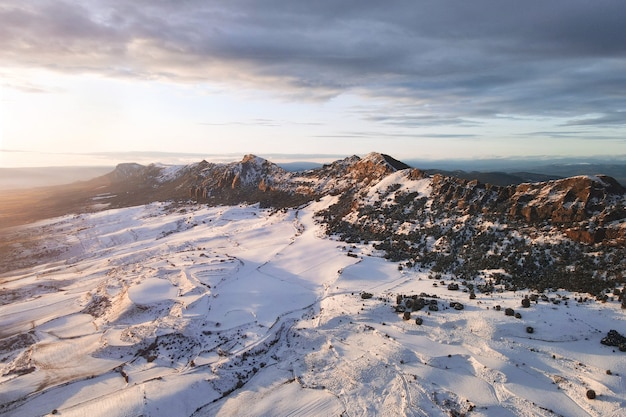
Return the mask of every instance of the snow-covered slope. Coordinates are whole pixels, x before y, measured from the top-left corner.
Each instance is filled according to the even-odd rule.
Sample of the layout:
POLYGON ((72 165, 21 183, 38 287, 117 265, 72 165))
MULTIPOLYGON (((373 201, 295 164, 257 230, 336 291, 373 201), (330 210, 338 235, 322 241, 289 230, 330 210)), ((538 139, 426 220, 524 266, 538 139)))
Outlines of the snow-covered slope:
MULTIPOLYGON (((520 306, 528 291, 505 291, 501 284, 470 299, 470 285, 445 274, 436 277, 428 270, 404 268, 377 255, 383 253, 364 243, 349 244, 327 237, 315 214, 340 201, 340 196, 328 196, 297 209, 261 209, 258 204, 210 207, 193 203, 158 203, 51 219, 9 232, 28 257, 38 257, 37 266, 12 270, 0 276, 0 416, 68 415, 73 416, 253 416, 318 415, 501 416, 621 416, 626 405, 626 353, 599 343, 611 328, 626 334, 625 312, 612 294, 604 303, 586 299, 588 295, 562 291, 539 293, 528 309, 520 306), (423 299, 436 308, 404 312, 397 306, 398 294, 423 299), (521 318, 504 315, 508 306, 521 314, 521 318), (585 395, 590 388, 598 395, 593 401, 585 395), (464 304, 462 311, 451 307, 451 301, 464 304), (459 284, 459 290, 448 290, 449 283, 459 284)), ((431 198, 428 178, 415 178, 393 191, 431 198)), ((387 203, 390 181, 367 190, 362 199, 368 204, 387 203)))

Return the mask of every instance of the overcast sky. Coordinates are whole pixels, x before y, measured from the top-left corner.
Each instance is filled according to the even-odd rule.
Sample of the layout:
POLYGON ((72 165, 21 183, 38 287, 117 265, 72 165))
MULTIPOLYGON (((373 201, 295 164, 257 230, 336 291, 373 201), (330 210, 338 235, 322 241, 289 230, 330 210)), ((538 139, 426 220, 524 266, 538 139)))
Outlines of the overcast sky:
POLYGON ((5 166, 25 164, 89 164, 147 154, 166 159, 169 153, 180 155, 307 154, 349 155, 380 151, 401 159, 540 157, 603 155, 624 158, 626 151, 626 1, 616 0, 474 0, 380 1, 208 0, 0 0, 0 165, 5 166))

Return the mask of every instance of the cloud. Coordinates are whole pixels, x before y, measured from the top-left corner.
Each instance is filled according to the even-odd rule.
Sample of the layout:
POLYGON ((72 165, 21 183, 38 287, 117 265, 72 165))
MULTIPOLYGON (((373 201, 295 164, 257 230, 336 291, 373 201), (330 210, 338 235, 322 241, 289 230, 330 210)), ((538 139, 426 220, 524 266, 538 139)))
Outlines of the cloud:
POLYGON ((566 126, 603 126, 607 127, 622 126, 626 125, 626 111, 615 111, 611 112, 607 112, 606 114, 595 117, 589 117, 575 120, 571 120, 564 124, 566 126))
POLYGON ((577 125, 615 125, 615 110, 623 109, 626 96, 626 31, 622 30, 626 12, 626 2, 574 0, 507 2, 492 0, 391 1, 383 3, 371 0, 294 2, 290 0, 173 1, 159 0, 91 0, 87 1, 41 0, 36 2, 6 1, 0 7, 0 62, 15 67, 40 67, 68 73, 90 72, 115 77, 200 83, 222 83, 248 88, 272 90, 277 96, 291 99, 328 100, 349 91, 363 96, 401 101, 403 106, 419 107, 420 112, 399 116, 381 116, 378 122, 406 126, 468 123, 468 119, 490 117, 500 114, 578 118, 577 125), (587 114, 599 114, 595 119, 583 119, 587 114))
POLYGON ((418 138, 435 139, 452 139, 473 138, 477 138, 477 135, 473 134, 442 133, 400 133, 386 132, 364 131, 356 131, 352 132, 339 132, 338 134, 320 135, 315 135, 312 137, 321 138, 373 138, 396 139, 418 138))

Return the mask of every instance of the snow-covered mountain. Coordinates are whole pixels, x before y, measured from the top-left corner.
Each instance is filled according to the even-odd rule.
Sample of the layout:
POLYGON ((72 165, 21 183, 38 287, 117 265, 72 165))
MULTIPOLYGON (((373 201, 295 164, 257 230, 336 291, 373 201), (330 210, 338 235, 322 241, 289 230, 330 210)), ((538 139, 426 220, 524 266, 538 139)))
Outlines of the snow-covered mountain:
POLYGON ((371 241, 391 259, 405 262, 407 266, 419 265, 470 279, 477 277, 478 272, 486 269, 497 270, 511 286, 556 287, 594 292, 602 291, 608 282, 619 282, 626 267, 626 191, 615 179, 603 175, 578 177, 512 186, 497 186, 437 174, 432 176, 383 154, 371 153, 362 158, 355 155, 306 172, 287 172, 267 160, 251 155, 244 157, 242 161, 226 164, 201 163, 180 167, 122 165, 109 175, 111 182, 107 203, 111 207, 168 200, 189 201, 212 205, 245 203, 277 208, 296 207, 328 195, 337 196, 337 202, 318 214, 328 234, 335 234, 350 242, 371 241))
POLYGON ((179 416, 390 415, 429 416, 575 415, 621 416, 626 405, 626 338, 624 290, 624 189, 609 177, 592 176, 507 187, 498 187, 441 175, 429 176, 386 155, 373 153, 361 158, 353 156, 312 171, 288 173, 269 161, 250 155, 237 163, 176 166, 124 164, 108 175, 66 190, 64 206, 48 206, 68 210, 66 215, 2 230, 0 289, 0 415, 179 416))
MULTIPOLYGON (((623 244, 626 235, 620 221, 626 219, 624 205, 626 190, 614 179, 605 175, 575 177, 545 182, 527 183, 515 186, 498 186, 441 175, 428 176, 387 155, 372 152, 364 157, 352 156, 317 169, 301 172, 288 172, 267 160, 253 155, 247 155, 239 162, 220 164, 202 162, 182 167, 171 167, 151 165, 145 167, 135 164, 122 164, 106 177, 113 188, 123 186, 127 193, 131 191, 145 202, 191 197, 200 202, 216 204, 245 202, 250 203, 262 202, 275 207, 291 206, 330 194, 350 193, 356 195, 367 193, 371 187, 380 187, 380 182, 388 176, 399 171, 405 173, 385 182, 396 181, 393 185, 428 177, 433 202, 438 205, 445 205, 448 209, 473 215, 488 213, 505 215, 507 221, 522 221, 531 225, 547 222, 551 225, 573 228, 568 233, 570 238, 588 243, 596 243, 613 240, 623 244)), ((111 200, 112 204, 125 205, 127 196, 119 196, 111 200)))

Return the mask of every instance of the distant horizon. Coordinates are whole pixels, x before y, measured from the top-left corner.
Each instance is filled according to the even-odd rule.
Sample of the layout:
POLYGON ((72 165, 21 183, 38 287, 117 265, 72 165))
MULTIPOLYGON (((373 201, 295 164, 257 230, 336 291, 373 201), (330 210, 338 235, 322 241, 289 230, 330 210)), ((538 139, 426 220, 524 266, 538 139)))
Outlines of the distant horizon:
POLYGON ((245 155, 252 154, 261 157, 279 165, 283 163, 310 163, 325 164, 354 155, 362 157, 371 152, 385 154, 416 168, 423 168, 413 164, 418 163, 426 165, 423 169, 438 168, 433 166, 438 164, 453 165, 458 165, 460 170, 465 167, 486 166, 498 166, 502 164, 595 164, 599 163, 604 164, 626 165, 626 155, 563 156, 547 155, 539 156, 535 155, 523 156, 496 156, 476 158, 406 157, 381 150, 373 150, 363 153, 330 154, 316 153, 270 153, 248 152, 216 153, 195 153, 152 151, 73 153, 34 152, 30 151, 0 149, 0 168, 47 168, 110 167, 114 167, 123 163, 178 165, 186 165, 204 160, 214 163, 224 163, 240 161, 245 155), (20 156, 7 159, 7 154, 20 156))

